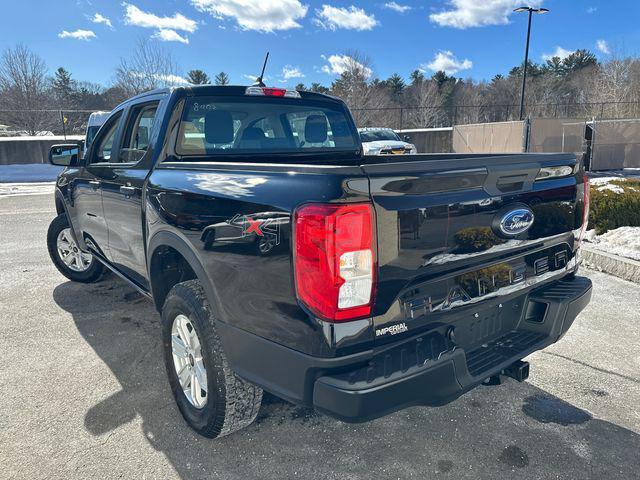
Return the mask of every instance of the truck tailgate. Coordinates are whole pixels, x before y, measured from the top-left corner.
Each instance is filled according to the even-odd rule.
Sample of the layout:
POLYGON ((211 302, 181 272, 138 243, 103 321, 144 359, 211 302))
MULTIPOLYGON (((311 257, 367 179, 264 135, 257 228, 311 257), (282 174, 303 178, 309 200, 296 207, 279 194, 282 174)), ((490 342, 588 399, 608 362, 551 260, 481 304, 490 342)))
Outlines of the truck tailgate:
POLYGON ((520 154, 513 155, 416 155, 409 161, 375 160, 367 156, 362 167, 368 177, 377 220, 379 274, 374 312, 378 336, 381 327, 403 321, 402 329, 445 321, 441 314, 452 310, 477 309, 490 299, 499 300, 565 275, 575 267, 576 232, 582 226, 584 205, 583 173, 574 154, 520 154), (568 176, 538 179, 542 168, 571 166, 568 176))

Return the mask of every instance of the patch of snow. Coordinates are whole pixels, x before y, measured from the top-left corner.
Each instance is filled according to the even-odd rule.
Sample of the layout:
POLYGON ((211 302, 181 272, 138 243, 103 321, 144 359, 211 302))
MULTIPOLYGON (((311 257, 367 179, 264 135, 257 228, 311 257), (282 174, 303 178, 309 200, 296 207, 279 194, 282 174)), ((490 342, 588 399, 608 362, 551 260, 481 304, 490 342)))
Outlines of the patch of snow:
POLYGON ((0 184, 5 183, 49 182, 55 181, 58 175, 64 168, 47 164, 19 164, 17 165, 0 165, 0 184))
POLYGON ((38 195, 49 194, 53 195, 54 193, 55 182, 43 182, 41 183, 0 183, 0 198, 27 195, 38 195))
POLYGON ((614 193, 619 194, 623 194, 625 193, 625 189, 621 186, 612 184, 605 184, 603 185, 597 186, 597 190, 601 192, 606 191, 611 191, 614 193))
POLYGON ((49 141, 54 141, 63 143, 66 142, 74 142, 82 140, 86 137, 77 135, 58 136, 50 135, 30 136, 26 135, 24 136, 4 136, 0 137, 0 142, 7 141, 40 141, 44 140, 49 141))
POLYGON ((588 231, 586 239, 591 245, 595 249, 604 251, 608 253, 640 261, 640 227, 621 227, 596 237, 594 230, 588 231))
POLYGON ((626 181, 635 177, 624 178, 607 176, 609 177, 590 178, 590 185, 600 192, 606 191, 610 191, 617 194, 623 194, 628 189, 633 191, 637 191, 637 188, 633 186, 629 186, 626 181), (617 184, 612 184, 613 180, 617 182, 617 184))
POLYGON ((590 230, 586 231, 584 237, 584 241, 592 243, 598 243, 598 239, 595 228, 590 230))
POLYGON ((592 171, 588 172, 590 180, 597 179, 598 177, 605 178, 610 177, 608 178, 614 177, 617 179, 625 179, 640 178, 640 168, 628 168, 621 170, 592 171))
POLYGON ((600 177, 598 178, 590 178, 590 184, 594 186, 603 185, 609 184, 611 181, 618 180, 625 180, 619 177, 600 177))

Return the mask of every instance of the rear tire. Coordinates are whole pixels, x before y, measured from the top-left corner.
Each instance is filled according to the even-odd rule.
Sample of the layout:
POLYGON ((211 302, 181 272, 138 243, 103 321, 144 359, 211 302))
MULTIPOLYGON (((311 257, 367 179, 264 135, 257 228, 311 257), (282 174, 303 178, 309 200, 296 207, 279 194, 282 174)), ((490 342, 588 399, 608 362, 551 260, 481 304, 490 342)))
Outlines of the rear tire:
POLYGON ((62 213, 55 218, 50 224, 47 235, 47 244, 50 257, 56 267, 61 274, 73 281, 83 283, 91 283, 100 279, 104 271, 104 266, 93 255, 79 250, 71 231, 66 214, 62 213))
POLYGON ((174 285, 167 297, 162 310, 164 359, 171 389, 179 409, 187 423, 198 433, 209 438, 216 438, 231 434, 251 424, 257 416, 262 400, 262 389, 239 378, 231 369, 226 359, 206 295, 199 281, 192 280, 174 285))

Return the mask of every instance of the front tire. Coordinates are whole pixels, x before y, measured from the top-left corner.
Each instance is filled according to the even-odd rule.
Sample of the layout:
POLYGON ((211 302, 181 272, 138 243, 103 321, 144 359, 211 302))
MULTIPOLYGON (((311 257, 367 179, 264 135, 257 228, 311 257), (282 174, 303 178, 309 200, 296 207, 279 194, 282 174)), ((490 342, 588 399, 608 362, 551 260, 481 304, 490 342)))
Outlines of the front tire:
POLYGON ((179 409, 187 423, 198 433, 209 438, 216 438, 231 434, 251 424, 257 416, 262 400, 262 389, 237 377, 228 364, 215 326, 215 322, 203 288, 198 280, 190 280, 174 286, 167 296, 162 311, 164 358, 170 386, 179 409))
POLYGON ((104 271, 104 266, 92 255, 80 250, 74 238, 66 215, 62 213, 55 218, 50 224, 47 235, 47 243, 49 254, 54 264, 60 273, 72 281, 83 283, 91 283, 99 280, 104 271))

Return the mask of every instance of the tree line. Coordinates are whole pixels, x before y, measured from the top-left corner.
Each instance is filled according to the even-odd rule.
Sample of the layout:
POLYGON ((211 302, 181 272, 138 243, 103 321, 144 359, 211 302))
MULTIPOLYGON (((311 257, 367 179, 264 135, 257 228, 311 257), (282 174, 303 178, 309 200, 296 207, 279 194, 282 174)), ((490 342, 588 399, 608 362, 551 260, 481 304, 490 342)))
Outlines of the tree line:
MULTIPOLYGON (((223 71, 211 77, 201 69, 192 69, 183 77, 172 55, 159 44, 141 39, 130 57, 121 59, 109 86, 76 80, 66 68, 60 66, 51 76, 44 60, 22 44, 5 50, 0 59, 0 125, 6 125, 5 129, 24 132, 33 135, 48 131, 60 132, 64 123, 66 133, 82 133, 88 114, 73 111, 110 110, 125 99, 148 90, 184 83, 226 85, 230 82, 229 75, 223 71)), ((421 70, 414 70, 406 78, 397 73, 386 79, 381 79, 373 75, 373 61, 359 52, 345 52, 346 62, 340 75, 329 86, 318 83, 295 85, 296 89, 330 94, 342 98, 352 110, 359 126, 383 126, 411 128, 446 126, 457 124, 512 120, 518 117, 523 65, 515 66, 506 75, 498 74, 489 81, 459 78, 441 71, 430 75, 421 70)), ((586 118, 603 116, 613 118, 640 117, 640 58, 614 55, 600 63, 594 54, 586 50, 578 50, 565 58, 554 57, 540 64, 529 62, 525 113, 535 116, 546 116, 586 118)))
MULTIPOLYGON (((344 99, 352 110, 357 123, 362 126, 389 126, 395 128, 420 128, 503 121, 518 119, 524 65, 515 66, 506 75, 498 74, 488 81, 459 78, 441 71, 428 76, 421 70, 412 71, 407 80, 397 73, 385 80, 370 77, 372 63, 370 59, 356 52, 349 55, 352 59, 345 70, 329 89, 331 93, 344 99)), ((580 49, 565 58, 553 57, 540 64, 532 62, 528 63, 525 114, 534 117, 549 117, 589 119, 593 117, 620 118, 640 118, 640 60, 636 57, 612 55, 601 63, 591 51, 580 49)))

